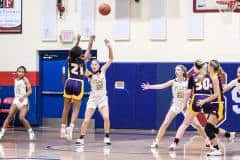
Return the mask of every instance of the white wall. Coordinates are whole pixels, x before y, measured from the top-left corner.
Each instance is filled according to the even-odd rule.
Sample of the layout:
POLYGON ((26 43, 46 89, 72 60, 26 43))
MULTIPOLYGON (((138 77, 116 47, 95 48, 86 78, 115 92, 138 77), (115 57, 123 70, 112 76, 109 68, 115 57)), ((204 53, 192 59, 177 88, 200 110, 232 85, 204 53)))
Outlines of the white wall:
MULTIPOLYGON (((131 0, 131 40, 129 41, 114 42, 113 44, 115 53, 115 61, 120 61, 149 62, 153 61, 157 62, 164 61, 192 61, 198 58, 209 60, 209 59, 216 58, 222 61, 240 61, 240 55, 238 50, 240 50, 240 26, 239 24, 240 14, 235 14, 234 17, 233 24, 228 25, 224 25, 219 14, 205 14, 204 31, 204 40, 197 40, 191 41, 187 40, 185 35, 186 27, 186 1, 167 0, 167 41, 153 41, 149 40, 149 0, 143 0, 138 4, 131 0)), ((45 49, 49 50, 54 49, 69 49, 72 45, 61 44, 60 42, 41 42, 41 0, 24 0, 23 5, 23 34, 0 34, 0 71, 14 71, 19 64, 25 64, 29 70, 38 70, 37 50, 45 49)), ((101 16, 97 13, 96 20, 96 34, 97 38, 93 48, 98 48, 99 58, 103 62, 106 58, 106 49, 104 46, 103 40, 106 36, 106 35, 111 37, 114 15, 112 10, 112 14, 106 17, 101 16)), ((78 18, 74 10, 74 0, 68 0, 70 9, 65 20, 58 22, 58 30, 65 29, 72 29, 76 31, 78 27, 74 21, 78 18)), ((101 2, 106 2, 112 5, 112 9, 114 10, 114 0, 97 0, 97 7, 101 2)), ((82 42, 83 48, 87 46, 87 42, 82 42)))

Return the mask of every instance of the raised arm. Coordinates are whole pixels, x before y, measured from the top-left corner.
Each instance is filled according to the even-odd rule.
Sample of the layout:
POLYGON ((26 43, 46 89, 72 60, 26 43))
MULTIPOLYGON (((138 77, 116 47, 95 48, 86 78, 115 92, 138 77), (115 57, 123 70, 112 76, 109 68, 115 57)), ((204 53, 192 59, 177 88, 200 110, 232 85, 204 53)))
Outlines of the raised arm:
POLYGON ((223 94, 224 93, 232 89, 234 86, 237 80, 237 79, 233 80, 231 82, 224 86, 223 90, 223 94))
POLYGON ((108 61, 102 66, 101 70, 102 72, 106 72, 110 65, 112 64, 113 60, 113 51, 109 40, 107 39, 104 40, 104 41, 107 48, 108 48, 109 56, 108 61))
POLYGON ((89 58, 91 54, 91 50, 93 45, 93 43, 95 39, 95 35, 91 35, 93 36, 90 36, 90 41, 89 39, 88 47, 84 54, 82 58, 84 61, 87 61, 89 58))
POLYGON ((81 36, 78 34, 77 38, 77 42, 76 42, 75 46, 79 46, 80 40, 81 40, 81 36))
POLYGON ((156 89, 162 89, 170 87, 173 83, 173 80, 170 80, 164 83, 159 84, 151 85, 147 82, 148 83, 142 83, 142 84, 141 86, 143 90, 156 89))

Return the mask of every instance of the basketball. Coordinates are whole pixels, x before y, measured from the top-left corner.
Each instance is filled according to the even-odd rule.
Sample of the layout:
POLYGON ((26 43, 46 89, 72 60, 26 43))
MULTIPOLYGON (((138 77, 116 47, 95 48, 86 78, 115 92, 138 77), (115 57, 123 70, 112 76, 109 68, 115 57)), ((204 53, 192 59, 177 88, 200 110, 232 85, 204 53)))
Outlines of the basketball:
POLYGON ((111 8, 109 4, 104 3, 100 5, 99 8, 99 13, 104 16, 108 15, 111 11, 111 8))

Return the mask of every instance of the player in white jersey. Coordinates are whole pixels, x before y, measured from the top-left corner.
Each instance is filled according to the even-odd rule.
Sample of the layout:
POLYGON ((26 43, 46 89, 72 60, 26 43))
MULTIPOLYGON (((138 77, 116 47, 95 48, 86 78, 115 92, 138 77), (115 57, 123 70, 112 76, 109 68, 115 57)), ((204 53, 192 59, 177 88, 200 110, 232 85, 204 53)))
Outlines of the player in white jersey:
MULTIPOLYGON (((143 83, 141 86, 143 90, 154 89, 162 89, 167 88, 171 86, 172 88, 172 94, 173 98, 172 100, 172 104, 166 116, 164 121, 159 129, 158 134, 156 138, 153 142, 151 146, 153 148, 157 148, 159 147, 159 143, 166 131, 166 130, 174 118, 181 112, 184 116, 185 114, 185 106, 183 105, 185 93, 187 89, 188 80, 187 77, 187 71, 185 66, 183 65, 177 65, 175 69, 176 78, 174 79, 161 84, 151 85, 148 83, 143 83)), ((198 131, 200 135, 201 135, 205 138, 207 138, 204 132, 203 128, 197 119, 196 117, 192 124, 198 131)))
POLYGON ((235 87, 237 87, 239 94, 240 92, 240 65, 237 70, 237 78, 233 80, 224 87, 224 93, 235 87))
POLYGON ((110 66, 113 60, 113 53, 111 45, 109 40, 105 39, 104 41, 109 53, 109 59, 100 69, 100 65, 97 59, 93 60, 92 59, 91 66, 92 72, 89 72, 89 80, 91 88, 91 90, 89 98, 86 109, 85 116, 83 123, 81 127, 81 134, 79 140, 78 138, 75 144, 78 145, 84 145, 84 137, 86 134, 89 123, 97 107, 98 107, 100 113, 104 121, 104 133, 105 131, 104 143, 107 145, 111 145, 109 134, 110 130, 109 110, 107 93, 106 84, 106 79, 105 75, 107 70, 110 66))
POLYGON ((27 119, 25 118, 27 113, 29 109, 28 98, 28 96, 30 96, 32 92, 31 85, 27 77, 25 77, 26 69, 24 66, 21 66, 17 68, 17 77, 14 81, 14 96, 15 96, 11 107, 8 115, 4 122, 3 126, 0 133, 0 139, 2 139, 5 133, 6 129, 11 121, 18 110, 20 111, 19 118, 22 123, 23 123, 24 127, 28 129, 29 137, 30 140, 34 140, 35 139, 35 135, 27 119))

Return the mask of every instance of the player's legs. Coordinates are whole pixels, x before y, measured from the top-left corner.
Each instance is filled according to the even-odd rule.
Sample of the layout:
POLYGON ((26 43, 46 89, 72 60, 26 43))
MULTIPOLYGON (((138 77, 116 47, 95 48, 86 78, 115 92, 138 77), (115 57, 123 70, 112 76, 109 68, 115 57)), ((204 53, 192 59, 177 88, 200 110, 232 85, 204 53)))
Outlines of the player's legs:
POLYGON ((61 125, 60 137, 62 138, 66 136, 66 128, 68 117, 69 112, 71 105, 71 99, 69 98, 64 98, 64 107, 62 112, 61 125))
POLYGON ((35 135, 32 129, 30 124, 26 118, 25 118, 28 111, 28 106, 26 105, 22 107, 21 106, 19 117, 20 121, 23 123, 24 127, 28 129, 29 137, 30 141, 31 140, 35 139, 35 135))
POLYGON ((180 126, 177 131, 176 136, 173 143, 169 146, 170 151, 171 150, 175 150, 176 146, 179 142, 179 141, 183 136, 185 132, 185 131, 193 121, 196 116, 196 113, 194 113, 191 111, 187 110, 186 113, 184 120, 180 126))
POLYGON ((109 112, 109 107, 107 106, 103 106, 99 108, 99 111, 104 121, 104 130, 105 134, 108 133, 110 133, 110 127, 109 112))
POLYGON ((78 118, 79 110, 80 110, 81 100, 73 100, 73 113, 72 111, 70 126, 66 128, 67 135, 67 139, 70 140, 72 139, 73 130, 75 125, 75 123, 78 118))
POLYGON ((9 124, 13 118, 17 111, 17 106, 14 104, 13 103, 8 114, 7 118, 5 120, 2 128, 5 128, 3 129, 7 128, 9 124))
POLYGON ((158 131, 158 133, 155 140, 153 142, 151 146, 151 148, 158 148, 159 146, 159 141, 161 140, 165 133, 167 128, 168 128, 172 121, 176 116, 177 114, 174 112, 170 110, 169 110, 166 116, 165 117, 165 118, 158 131))
POLYGON ((73 100, 73 112, 71 117, 71 121, 70 125, 74 125, 75 124, 77 119, 78 119, 79 109, 80 111, 81 100, 73 100))
POLYGON ((70 79, 67 79, 65 83, 64 90, 64 96, 63 94, 64 100, 64 105, 62 113, 61 123, 61 127, 60 136, 61 138, 66 137, 66 126, 68 121, 68 117, 71 105, 72 98, 73 94, 73 86, 74 80, 70 79))
POLYGON ((71 104, 71 99, 67 98, 64 98, 64 106, 62 114, 62 119, 61 120, 62 124, 66 125, 67 124, 68 116, 70 110, 71 104))
POLYGON ((206 134, 210 140, 213 147, 214 147, 214 151, 213 149, 210 153, 207 154, 211 156, 222 155, 222 153, 219 148, 218 141, 217 141, 215 133, 216 125, 218 123, 218 119, 216 115, 210 114, 208 119, 207 122, 205 129, 206 134))
POLYGON ((105 132, 104 142, 106 145, 110 145, 111 144, 110 139, 110 134, 109 136, 110 132, 110 127, 109 112, 109 107, 106 105, 102 106, 100 106, 99 111, 100 112, 102 117, 104 121, 104 134, 105 132))
POLYGON ((71 123, 70 126, 74 127, 74 125, 78 117, 79 112, 82 98, 84 93, 83 84, 83 82, 81 81, 74 81, 73 86, 73 94, 72 99, 73 97, 73 111, 71 119, 71 123))
POLYGON ((222 136, 228 138, 229 138, 230 141, 233 141, 235 137, 235 132, 230 132, 225 130, 221 128, 216 128, 215 130, 216 132, 215 133, 220 136, 222 136))
POLYGON ((187 110, 186 113, 184 120, 178 129, 176 134, 176 138, 181 139, 183 136, 185 132, 185 131, 193 121, 196 116, 196 115, 197 114, 193 113, 192 112, 187 110))
MULTIPOLYGON (((218 120, 217 125, 223 118, 224 120, 225 112, 225 107, 224 102, 219 102, 221 103, 216 103, 212 104, 213 110, 217 111, 213 113, 215 114, 216 115, 217 115, 218 120)), ((223 136, 227 138, 229 138, 230 141, 233 141, 235 137, 235 132, 229 132, 221 128, 217 128, 216 126, 215 130, 215 134, 218 134, 219 136, 223 136)))
POLYGON ((26 129, 31 129, 31 127, 27 119, 25 118, 28 111, 28 106, 24 105, 26 106, 24 106, 20 109, 19 118, 19 119, 22 123, 26 129))
POLYGON ((72 89, 73 95, 72 94, 73 104, 73 110, 71 118, 70 126, 68 127, 67 128, 67 139, 71 140, 72 138, 73 131, 75 123, 78 118, 78 116, 80 108, 81 102, 84 92, 83 87, 83 82, 81 81, 76 81, 78 80, 74 81, 73 81, 72 85, 72 89))
POLYGON ((199 135, 203 137, 205 141, 206 147, 210 147, 211 145, 210 141, 208 137, 205 132, 204 128, 200 123, 197 117, 196 116, 193 120, 192 124, 191 124, 196 130, 197 128, 197 130, 199 134, 199 135))
POLYGON ((96 109, 94 108, 87 108, 85 115, 85 117, 81 127, 81 135, 84 135, 85 136, 87 132, 88 127, 92 117, 96 109))
POLYGON ((13 118, 17 111, 17 106, 14 104, 12 104, 12 105, 9 112, 7 117, 4 122, 0 133, 0 138, 1 140, 4 135, 6 130, 6 129, 13 118))
POLYGON ((168 112, 160 128, 159 129, 156 139, 156 140, 160 141, 164 135, 165 134, 166 130, 169 126, 174 118, 175 118, 177 114, 175 112, 169 111, 168 112))
POLYGON ((96 109, 96 107, 92 108, 90 108, 87 104, 87 108, 85 113, 85 117, 82 124, 80 134, 79 140, 78 138, 77 141, 74 143, 77 145, 84 145, 84 138, 87 132, 88 127, 91 119, 96 109))
POLYGON ((205 132, 204 127, 202 127, 202 126, 196 116, 193 120, 191 125, 196 129, 197 129, 198 132, 200 136, 201 136, 205 139, 207 139, 208 138, 205 132))

